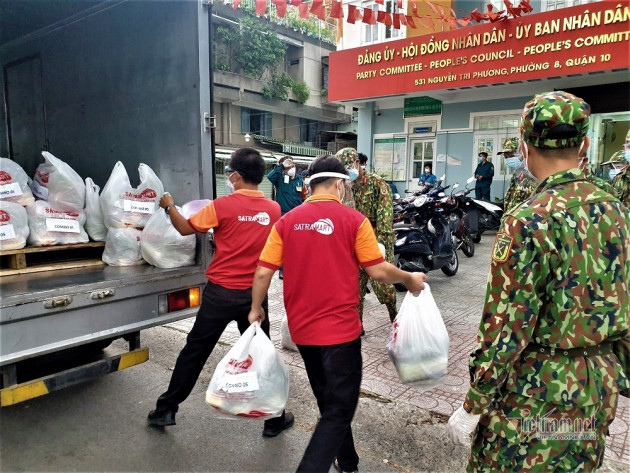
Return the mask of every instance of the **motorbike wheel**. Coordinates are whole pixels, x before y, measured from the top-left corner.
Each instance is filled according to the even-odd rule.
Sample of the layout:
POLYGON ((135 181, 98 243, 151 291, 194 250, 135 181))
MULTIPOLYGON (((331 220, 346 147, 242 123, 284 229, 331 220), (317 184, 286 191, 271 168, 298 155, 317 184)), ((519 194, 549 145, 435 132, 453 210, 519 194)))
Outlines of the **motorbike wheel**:
POLYGON ((456 249, 454 247, 452 255, 452 258, 448 265, 445 266, 441 268, 442 272, 446 275, 450 277, 450 276, 454 276, 457 273, 459 265, 457 253, 456 249))
POLYGON ((465 256, 470 257, 474 255, 475 250, 473 238, 470 234, 471 233, 466 233, 463 238, 461 249, 465 256))
POLYGON ((472 236, 472 241, 475 243, 479 243, 481 240, 481 236, 482 232, 478 232, 472 236))

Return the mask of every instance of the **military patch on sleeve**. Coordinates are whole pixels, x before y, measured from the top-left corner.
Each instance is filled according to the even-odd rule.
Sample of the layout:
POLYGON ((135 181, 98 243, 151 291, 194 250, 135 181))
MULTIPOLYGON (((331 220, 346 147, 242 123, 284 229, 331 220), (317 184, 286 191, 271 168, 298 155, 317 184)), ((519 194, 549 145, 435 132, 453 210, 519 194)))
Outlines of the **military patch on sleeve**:
POLYGON ((507 261, 511 251, 514 241, 513 237, 504 232, 500 232, 496 234, 495 244, 492 253, 492 259, 497 262, 501 263, 507 261))

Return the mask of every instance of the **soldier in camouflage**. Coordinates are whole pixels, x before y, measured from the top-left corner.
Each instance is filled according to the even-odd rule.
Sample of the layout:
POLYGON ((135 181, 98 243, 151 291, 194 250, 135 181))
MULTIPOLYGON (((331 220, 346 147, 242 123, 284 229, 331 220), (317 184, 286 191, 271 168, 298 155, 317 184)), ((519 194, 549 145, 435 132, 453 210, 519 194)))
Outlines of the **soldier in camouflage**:
POLYGON ((536 189, 536 182, 522 168, 523 165, 519 150, 519 139, 514 137, 505 139, 502 151, 496 154, 503 154, 506 165, 513 173, 509 187, 504 198, 504 216, 510 210, 516 206, 529 199, 536 189))
POLYGON ((522 149, 526 168, 541 181, 534 195, 526 203, 509 211, 495 240, 485 303, 478 333, 478 347, 470 356, 471 384, 462 407, 458 408, 449 421, 448 432, 451 439, 464 444, 474 429, 472 448, 467 471, 593 471, 603 460, 607 428, 614 418, 619 394, 630 386, 627 369, 628 354, 619 341, 629 330, 630 300, 628 283, 630 276, 630 215, 616 198, 588 181, 576 166, 580 150, 588 146, 587 132, 591 108, 583 100, 565 92, 557 91, 538 95, 525 105, 521 127, 522 149))
POLYGON ((611 160, 616 157, 626 162, 625 166, 614 178, 612 184, 614 191, 617 196, 626 207, 630 209, 630 129, 626 136, 626 140, 623 149, 612 155, 611 160))
MULTIPOLYGON (((362 213, 371 223, 379 243, 385 247, 385 258, 390 264, 394 262, 393 246, 394 242, 393 221, 393 210, 392 195, 390 187, 380 176, 366 171, 361 167, 359 155, 354 148, 345 148, 338 152, 337 156, 345 167, 356 171, 359 175, 353 182, 351 192, 356 210, 362 213)), ((397 316, 396 304, 396 292, 393 285, 388 285, 372 280, 371 284, 375 294, 380 303, 386 305, 391 321, 397 316)), ((358 308, 361 321, 363 314, 364 299, 367 291, 368 275, 362 268, 359 275, 360 299, 358 308)))

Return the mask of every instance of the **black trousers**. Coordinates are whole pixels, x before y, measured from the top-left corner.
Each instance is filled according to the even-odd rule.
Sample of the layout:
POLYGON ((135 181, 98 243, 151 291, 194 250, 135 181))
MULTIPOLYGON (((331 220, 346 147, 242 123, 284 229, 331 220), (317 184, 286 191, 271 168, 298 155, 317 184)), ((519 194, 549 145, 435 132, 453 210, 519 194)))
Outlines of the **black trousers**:
MULTIPOLYGON (((226 327, 232 320, 237 322, 239 331, 243 333, 250 325, 247 317, 250 311, 252 298, 251 289, 242 290, 228 289, 208 281, 203 293, 202 301, 193 326, 187 337, 186 344, 178 356, 168 389, 157 400, 156 409, 177 411, 179 406, 190 394, 205 364, 226 327)), ((267 316, 260 326, 269 338, 269 321, 267 316)), ((281 417, 265 421, 284 422, 284 412, 281 417)), ((268 302, 266 297, 262 306, 268 315, 268 302)))
POLYGON ((298 348, 303 359, 311 387, 316 398, 321 417, 317 425, 298 468, 297 472, 328 472, 335 458, 343 472, 357 470, 359 458, 354 446, 351 424, 358 403, 362 373, 361 339, 359 338, 351 342, 328 346, 311 346, 299 345, 298 348))
POLYGON ((483 200, 490 201, 490 186, 484 187, 475 186, 475 198, 483 200))

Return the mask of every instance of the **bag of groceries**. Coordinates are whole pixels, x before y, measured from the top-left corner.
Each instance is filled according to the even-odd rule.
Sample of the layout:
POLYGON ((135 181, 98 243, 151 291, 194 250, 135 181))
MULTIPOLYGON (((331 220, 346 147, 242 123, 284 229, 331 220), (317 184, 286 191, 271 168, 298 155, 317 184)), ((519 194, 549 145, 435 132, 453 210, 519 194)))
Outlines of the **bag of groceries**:
POLYGON ((0 250, 13 250, 23 248, 26 244, 29 233, 28 219, 26 211, 21 205, 17 203, 0 200, 0 250))
POLYGON ((146 263, 142 257, 140 248, 141 230, 129 227, 130 228, 110 228, 108 232, 102 258, 104 262, 111 266, 132 266, 146 263))
POLYGON ((407 385, 430 387, 437 385, 439 380, 447 374, 449 343, 449 336, 439 310, 433 298, 428 283, 417 297, 408 291, 391 328, 389 341, 387 348, 389 356, 395 367, 401 381, 407 385))
POLYGON ((33 194, 38 198, 47 202, 49 205, 58 210, 83 212, 85 205, 85 185, 81 177, 67 164, 50 153, 45 151, 41 153, 45 160, 45 162, 39 165, 36 171, 32 186, 33 194))
POLYGON ((288 371, 282 359, 270 340, 263 331, 259 323, 255 321, 243 334, 217 366, 206 393, 206 402, 211 405, 219 416, 267 419, 281 416, 288 398, 289 386, 288 371))
POLYGON ((104 224, 99 195, 100 187, 94 183, 92 179, 88 177, 85 179, 86 193, 86 208, 85 206, 86 217, 85 230, 93 241, 105 241, 107 236, 107 228, 104 224))
POLYGON ((100 198, 105 225, 109 228, 119 228, 132 227, 141 229, 145 226, 151 216, 158 207, 159 198, 164 194, 164 188, 162 182, 148 165, 140 164, 138 170, 140 179, 140 183, 136 189, 132 187, 124 165, 119 161, 115 165, 110 177, 102 190, 100 198))
POLYGON ((291 337, 288 325, 288 319, 286 313, 281 322, 281 346, 290 350, 299 351, 296 345, 293 341, 291 337))
POLYGON ((35 246, 46 246, 85 243, 89 242, 89 238, 84 229, 85 215, 82 211, 65 211, 54 208, 47 202, 39 200, 25 208, 28 216, 29 231, 28 244, 35 246))
POLYGON ((0 158, 0 201, 11 202, 16 203, 24 207, 33 203, 35 199, 30 188, 30 179, 21 166, 10 159, 6 158, 0 158))
MULTIPOLYGON (((166 212, 160 210, 152 215, 148 221, 142 232, 140 243, 142 256, 148 263, 160 268, 175 268, 194 264, 195 259, 196 239, 195 235, 182 236, 175 228, 172 224, 166 212)), ((181 212, 181 208, 177 207, 177 210, 181 212)))

